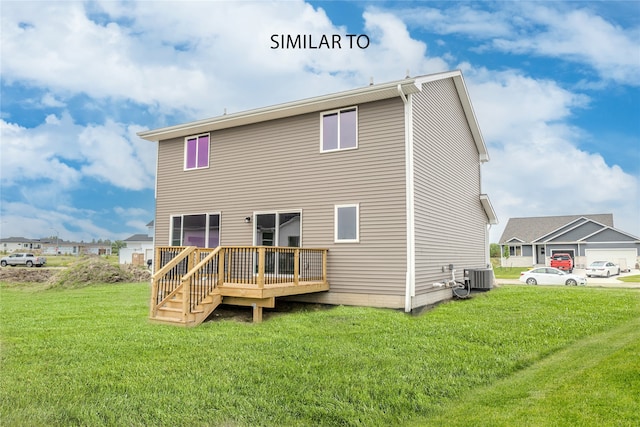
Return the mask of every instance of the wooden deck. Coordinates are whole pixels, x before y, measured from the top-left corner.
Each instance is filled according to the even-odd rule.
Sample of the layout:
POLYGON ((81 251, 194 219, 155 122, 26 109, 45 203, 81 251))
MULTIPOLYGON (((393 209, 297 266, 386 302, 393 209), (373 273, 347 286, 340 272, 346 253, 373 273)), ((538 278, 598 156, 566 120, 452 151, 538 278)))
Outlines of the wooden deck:
POLYGON ((190 247, 157 247, 155 256, 156 270, 152 279, 152 292, 150 306, 150 319, 157 322, 175 324, 183 326, 195 326, 202 323, 221 303, 253 307, 254 322, 261 322, 263 307, 274 307, 276 297, 326 291, 330 289, 327 279, 327 249, 279 247, 218 247, 213 249, 190 247))

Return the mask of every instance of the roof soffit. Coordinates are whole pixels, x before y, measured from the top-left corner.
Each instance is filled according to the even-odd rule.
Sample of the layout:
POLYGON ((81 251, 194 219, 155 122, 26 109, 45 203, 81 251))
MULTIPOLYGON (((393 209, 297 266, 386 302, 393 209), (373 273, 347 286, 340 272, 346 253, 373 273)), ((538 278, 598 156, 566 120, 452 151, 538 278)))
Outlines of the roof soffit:
POLYGON ((349 91, 312 98, 231 114, 201 120, 153 130, 139 132, 137 136, 149 141, 159 141, 181 137, 233 127, 241 126, 256 123, 309 113, 323 111, 396 97, 400 96, 400 87, 405 95, 420 92, 413 78, 356 89, 349 91))
POLYGON ((489 198, 488 194, 480 194, 480 201, 488 220, 488 223, 492 225, 498 224, 498 219, 494 209, 489 198))

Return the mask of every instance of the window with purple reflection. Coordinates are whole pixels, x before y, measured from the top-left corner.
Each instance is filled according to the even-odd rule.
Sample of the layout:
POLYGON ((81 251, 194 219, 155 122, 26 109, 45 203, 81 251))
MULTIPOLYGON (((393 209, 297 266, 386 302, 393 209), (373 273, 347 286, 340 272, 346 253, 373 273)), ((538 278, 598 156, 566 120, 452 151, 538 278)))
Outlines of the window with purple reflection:
POLYGON ((214 248, 220 244, 220 213, 213 214, 199 214, 177 215, 172 217, 171 222, 171 244, 174 246, 192 246, 214 248))
POLYGON ((209 167, 209 163, 210 139, 208 134, 185 138, 185 161, 184 166, 185 170, 194 169, 205 168, 209 167))
POLYGON ((344 111, 340 111, 340 148, 343 149, 353 148, 357 148, 357 131, 356 133, 357 125, 357 118, 356 109, 344 111))
POLYGON ((197 149, 197 138, 186 139, 185 155, 186 159, 185 160, 185 169, 192 169, 196 167, 197 149))
POLYGON ((326 112, 321 114, 321 152, 325 152, 357 148, 357 107, 353 107, 336 111, 326 112))
POLYGON ((322 117, 322 124, 323 122, 322 133, 323 140, 322 147, 322 151, 338 150, 338 113, 333 113, 331 114, 327 114, 322 117))

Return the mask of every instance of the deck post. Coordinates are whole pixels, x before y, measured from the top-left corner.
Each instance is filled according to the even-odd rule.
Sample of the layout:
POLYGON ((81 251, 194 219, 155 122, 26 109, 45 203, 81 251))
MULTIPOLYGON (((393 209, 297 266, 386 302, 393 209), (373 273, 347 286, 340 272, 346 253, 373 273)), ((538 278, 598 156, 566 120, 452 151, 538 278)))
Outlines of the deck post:
POLYGON ((325 284, 327 281, 327 254, 328 250, 326 249, 323 250, 322 261, 322 279, 325 284))
POLYGON ((300 269, 299 270, 300 248, 296 248, 294 254, 294 285, 298 286, 299 282, 299 277, 300 269))
POLYGON ((226 252, 224 248, 221 248, 219 253, 218 256, 218 263, 217 280, 216 287, 218 287, 224 284, 225 266, 225 260, 226 252))
POLYGON ((189 308, 190 303, 191 287, 191 279, 182 279, 183 297, 183 305, 182 310, 183 318, 186 325, 188 322, 188 318, 190 311, 190 306, 189 308))
POLYGON ((152 288, 151 292, 150 309, 150 317, 155 317, 156 313, 156 307, 157 307, 156 303, 157 301, 158 287, 156 279, 152 276, 151 281, 152 288))
POLYGON ((261 323, 263 318, 263 307, 255 303, 252 304, 253 312, 253 322, 256 323, 261 323))
POLYGON ((258 247, 258 275, 257 282, 258 288, 263 289, 265 281, 265 269, 266 247, 258 247))

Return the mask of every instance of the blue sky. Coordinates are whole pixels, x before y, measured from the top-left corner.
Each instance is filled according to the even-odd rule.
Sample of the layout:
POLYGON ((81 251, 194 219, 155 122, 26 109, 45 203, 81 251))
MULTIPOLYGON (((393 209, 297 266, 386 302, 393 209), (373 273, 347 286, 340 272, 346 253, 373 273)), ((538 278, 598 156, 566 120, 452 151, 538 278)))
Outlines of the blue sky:
POLYGON ((615 227, 640 237, 640 2, 430 2, 302 2, 178 2, 158 1, 38 2, 1 0, 0 236, 40 237, 57 234, 65 240, 120 239, 146 231, 145 225, 154 218, 155 145, 135 136, 140 131, 250 109, 364 86, 403 78, 408 70, 412 76, 462 69, 491 160, 482 167, 483 189, 490 196, 501 223, 492 229, 491 240, 496 242, 509 217, 603 213, 614 213, 615 227), (271 34, 367 34, 371 43, 366 49, 271 49, 271 34))

